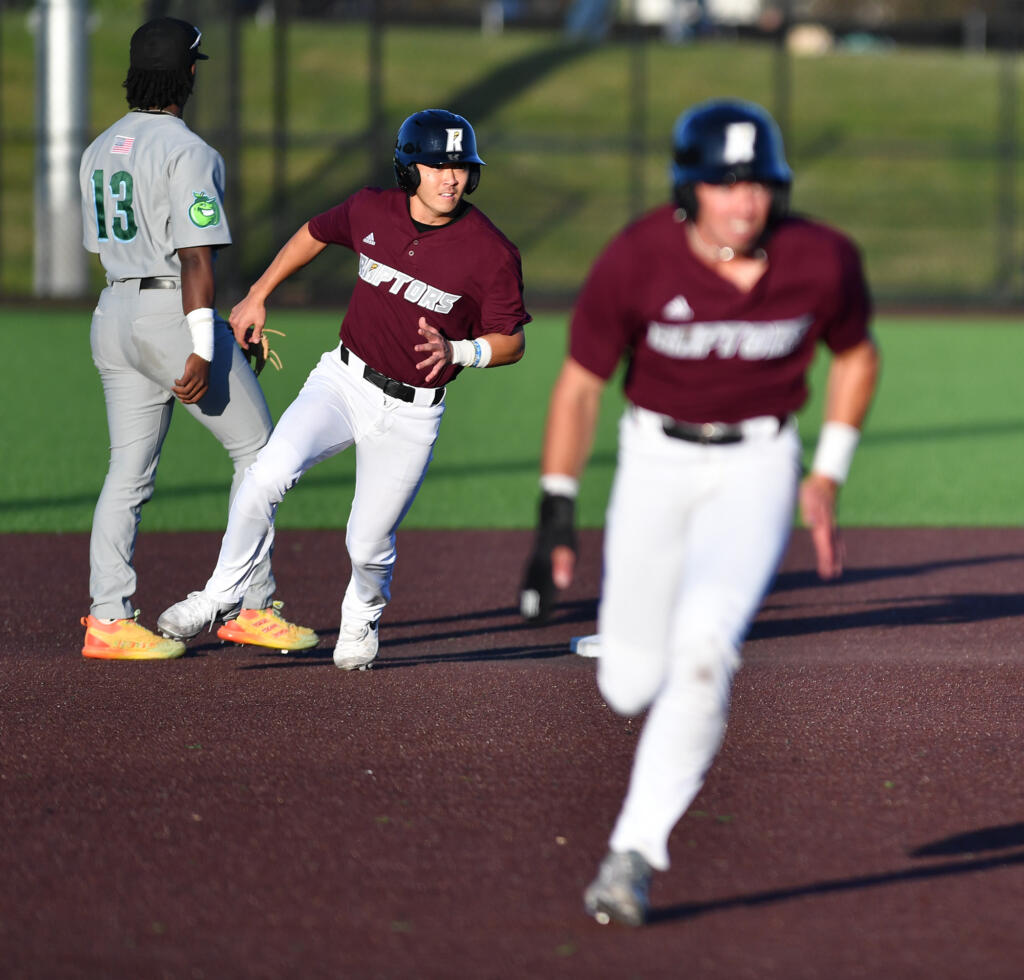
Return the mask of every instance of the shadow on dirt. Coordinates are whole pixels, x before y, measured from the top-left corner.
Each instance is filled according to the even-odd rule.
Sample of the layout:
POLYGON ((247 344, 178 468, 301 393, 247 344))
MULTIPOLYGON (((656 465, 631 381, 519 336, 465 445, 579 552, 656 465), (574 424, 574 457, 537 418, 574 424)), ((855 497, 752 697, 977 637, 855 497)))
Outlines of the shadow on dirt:
MULTIPOLYGON (((1024 851, 997 857, 959 861, 951 861, 926 867, 910 868, 876 874, 829 880, 789 888, 758 892, 702 903, 684 903, 651 911, 649 921, 652 925, 694 918, 711 913, 741 907, 757 907, 797 899, 863 890, 932 879, 939 880, 953 876, 982 873, 1024 864, 1024 851)), ((1024 843, 1024 825, 1017 824, 1010 828, 995 828, 962 835, 949 841, 981 840, 989 842, 989 848, 1015 846, 1024 843), (995 844, 995 840, 1002 840, 1007 843, 995 844)), ((927 847, 911 852, 911 856, 927 856, 924 851, 927 847)), ((945 854, 968 852, 957 850, 932 852, 945 854)), ((942 846, 950 846, 948 842, 938 842, 942 846)))

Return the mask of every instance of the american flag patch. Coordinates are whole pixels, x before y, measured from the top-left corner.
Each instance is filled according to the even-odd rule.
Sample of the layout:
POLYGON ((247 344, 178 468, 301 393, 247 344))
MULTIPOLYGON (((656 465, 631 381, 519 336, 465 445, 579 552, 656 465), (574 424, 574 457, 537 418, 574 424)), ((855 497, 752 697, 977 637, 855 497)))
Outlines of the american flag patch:
POLYGON ((124 155, 130 155, 135 139, 136 138, 126 136, 116 135, 110 152, 113 154, 124 155))

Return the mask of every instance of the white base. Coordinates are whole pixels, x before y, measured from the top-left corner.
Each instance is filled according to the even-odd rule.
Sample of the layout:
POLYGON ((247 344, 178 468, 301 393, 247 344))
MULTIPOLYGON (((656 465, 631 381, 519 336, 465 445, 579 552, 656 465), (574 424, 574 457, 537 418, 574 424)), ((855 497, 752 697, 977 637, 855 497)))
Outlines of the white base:
POLYGON ((570 650, 580 656, 591 658, 597 658, 600 654, 600 637, 597 633, 593 635, 573 637, 570 642, 570 650))

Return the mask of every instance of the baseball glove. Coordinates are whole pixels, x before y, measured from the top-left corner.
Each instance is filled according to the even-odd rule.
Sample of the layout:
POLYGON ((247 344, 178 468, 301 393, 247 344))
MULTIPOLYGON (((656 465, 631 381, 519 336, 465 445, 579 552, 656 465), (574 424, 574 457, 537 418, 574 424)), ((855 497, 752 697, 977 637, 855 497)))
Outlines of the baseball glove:
POLYGON ((574 527, 575 517, 575 501, 568 496, 544 493, 540 503, 538 524, 534 549, 527 563, 520 594, 520 613, 526 620, 541 623, 547 620, 553 607, 556 590, 553 580, 551 554, 554 547, 565 546, 577 552, 577 541, 574 527))
POLYGON ((243 351, 256 375, 259 376, 268 361, 279 371, 282 367, 282 362, 277 352, 271 349, 268 334, 273 334, 284 337, 284 333, 276 330, 264 328, 261 339, 257 342, 251 341, 252 327, 250 327, 246 335, 247 341, 243 351))

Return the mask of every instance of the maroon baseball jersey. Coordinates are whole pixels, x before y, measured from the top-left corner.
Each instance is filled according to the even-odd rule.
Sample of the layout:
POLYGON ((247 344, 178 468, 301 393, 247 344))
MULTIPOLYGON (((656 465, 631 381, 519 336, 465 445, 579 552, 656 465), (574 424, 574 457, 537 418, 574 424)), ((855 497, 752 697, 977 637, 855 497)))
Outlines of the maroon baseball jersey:
MULTIPOLYGON (((524 307, 521 261, 517 248, 474 206, 452 223, 421 232, 409 217, 407 193, 398 189, 365 188, 308 222, 311 235, 321 242, 343 245, 359 255, 359 277, 339 331, 343 342, 376 371, 411 385, 423 386, 427 371, 415 368, 425 355, 413 348, 424 341, 417 329, 421 315, 451 340, 468 339, 490 333, 511 334, 532 319, 524 307)), ((450 382, 462 369, 448 364, 430 386, 440 387, 450 382)))
POLYGON ((700 262, 689 246, 680 211, 668 204, 651 212, 616 235, 597 260, 578 299, 571 322, 570 355, 585 368, 607 380, 623 356, 629 359, 625 382, 626 397, 636 405, 687 422, 734 422, 761 415, 785 415, 800 409, 807 397, 806 373, 819 340, 838 353, 868 338, 871 303, 856 246, 837 230, 802 218, 786 218, 774 229, 767 244, 768 270, 749 293, 741 290, 700 262))

